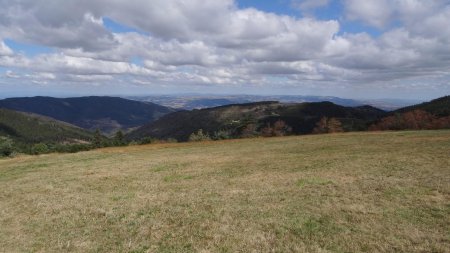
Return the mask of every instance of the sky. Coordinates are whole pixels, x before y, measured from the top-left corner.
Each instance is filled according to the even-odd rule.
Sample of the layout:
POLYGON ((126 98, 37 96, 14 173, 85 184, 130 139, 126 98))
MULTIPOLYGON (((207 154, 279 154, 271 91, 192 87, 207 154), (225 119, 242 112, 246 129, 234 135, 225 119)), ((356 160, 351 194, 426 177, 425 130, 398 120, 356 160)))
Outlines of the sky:
POLYGON ((0 0, 0 97, 45 95, 50 96, 179 94, 187 93, 278 95, 321 95, 351 98, 397 98, 426 100, 450 94, 450 0, 175 0, 0 0))

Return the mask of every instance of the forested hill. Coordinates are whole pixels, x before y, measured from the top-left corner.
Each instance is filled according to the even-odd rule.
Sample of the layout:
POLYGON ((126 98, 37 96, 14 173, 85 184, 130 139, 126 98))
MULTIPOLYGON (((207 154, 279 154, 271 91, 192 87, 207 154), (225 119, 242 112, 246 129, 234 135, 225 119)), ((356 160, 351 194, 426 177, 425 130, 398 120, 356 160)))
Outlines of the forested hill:
POLYGON ((220 134, 226 137, 244 137, 263 130, 266 126, 272 126, 277 122, 282 121, 292 134, 304 134, 311 133, 320 119, 324 117, 335 118, 339 120, 342 124, 343 129, 348 131, 367 130, 368 126, 378 119, 386 115, 386 112, 370 106, 354 107, 346 107, 337 105, 330 102, 307 103, 293 104, 283 104, 276 102, 261 102, 257 103, 238 104, 198 110, 188 111, 180 111, 167 115, 156 121, 146 125, 130 133, 127 138, 133 140, 149 137, 161 139, 174 138, 180 141, 186 141, 192 133, 201 129, 206 133, 210 135, 220 134))
POLYGON ((416 105, 405 107, 395 111, 395 112, 402 113, 415 110, 422 110, 434 115, 438 117, 441 117, 450 116, 450 96, 445 96, 440 98, 432 100, 428 102, 423 103, 416 105))
POLYGON ((25 145, 37 143, 51 143, 55 144, 66 143, 85 143, 90 142, 93 138, 93 133, 75 126, 46 117, 25 113, 0 108, 0 136, 5 136, 11 138, 19 145, 25 145))
POLYGON ((78 126, 82 128, 92 130, 99 129, 106 133, 110 133, 120 129, 125 130, 141 126, 147 123, 155 120, 164 115, 173 111, 172 109, 148 102, 141 102, 115 97, 104 97, 92 96, 90 97, 66 98, 38 97, 12 98, 0 100, 0 107, 17 111, 34 113, 46 116, 78 126))

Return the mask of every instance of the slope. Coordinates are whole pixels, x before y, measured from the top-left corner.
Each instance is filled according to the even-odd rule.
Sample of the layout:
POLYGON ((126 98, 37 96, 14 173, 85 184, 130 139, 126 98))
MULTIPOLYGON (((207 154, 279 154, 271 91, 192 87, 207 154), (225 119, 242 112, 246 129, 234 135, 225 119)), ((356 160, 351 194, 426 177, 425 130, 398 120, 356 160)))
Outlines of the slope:
POLYGON ((13 139, 16 143, 24 145, 38 143, 74 143, 87 142, 91 141, 93 137, 92 133, 78 127, 43 116, 19 112, 0 108, 0 136, 7 136, 13 139))
POLYGON ((249 139, 199 143, 164 144, 103 149, 75 154, 54 154, 37 157, 26 156, 0 160, 0 249, 5 252, 435 252, 447 252, 450 247, 449 228, 450 163, 448 156, 450 145, 450 131, 412 131, 408 132, 373 132, 249 139))

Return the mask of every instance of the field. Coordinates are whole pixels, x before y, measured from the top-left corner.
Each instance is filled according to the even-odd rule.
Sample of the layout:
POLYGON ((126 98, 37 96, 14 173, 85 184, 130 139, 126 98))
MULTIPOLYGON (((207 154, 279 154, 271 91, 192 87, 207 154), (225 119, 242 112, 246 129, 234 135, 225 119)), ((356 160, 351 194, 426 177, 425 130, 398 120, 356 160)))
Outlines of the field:
POLYGON ((0 160, 0 252, 339 252, 450 252, 450 131, 360 133, 256 139, 197 143, 161 144, 104 149, 74 154, 54 154, 38 156, 24 156, 0 160))

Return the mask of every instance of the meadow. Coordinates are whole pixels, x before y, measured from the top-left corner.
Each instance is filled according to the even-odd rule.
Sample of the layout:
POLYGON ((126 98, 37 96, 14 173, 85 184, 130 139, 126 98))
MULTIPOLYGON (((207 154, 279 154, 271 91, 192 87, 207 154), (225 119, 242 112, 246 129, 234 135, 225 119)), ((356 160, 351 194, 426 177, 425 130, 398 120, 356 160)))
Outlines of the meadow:
POLYGON ((450 252, 450 130, 434 131, 373 132, 249 139, 195 143, 159 144, 102 149, 74 154, 53 154, 0 159, 0 252, 450 252))

